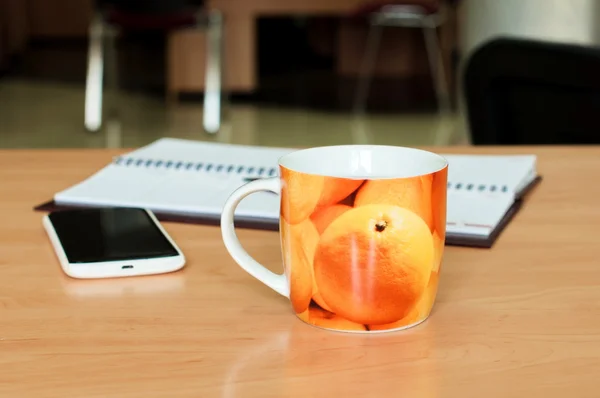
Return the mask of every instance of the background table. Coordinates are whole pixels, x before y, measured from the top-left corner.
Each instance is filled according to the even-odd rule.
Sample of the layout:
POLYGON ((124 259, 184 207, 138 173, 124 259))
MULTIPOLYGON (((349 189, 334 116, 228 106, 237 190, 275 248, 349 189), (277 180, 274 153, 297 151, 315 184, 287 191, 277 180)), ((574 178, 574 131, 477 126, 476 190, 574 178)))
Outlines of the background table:
MULTIPOLYGON (((336 75, 357 78, 364 55, 367 33, 366 26, 349 23, 348 19, 366 0, 207 0, 207 7, 221 11, 225 18, 225 87, 235 92, 253 92, 260 86, 258 56, 258 20, 264 17, 336 17, 346 22, 330 26, 336 33, 331 45, 336 64, 336 75)), ((205 55, 204 49, 205 33, 197 30, 184 29, 169 36, 167 60, 168 65, 167 90, 174 97, 176 93, 203 91, 205 55)), ((428 76, 429 68, 421 31, 414 29, 388 29, 385 33, 373 71, 375 75, 400 78, 428 76)), ((448 5, 444 24, 439 28, 443 62, 452 84, 452 54, 458 43, 458 16, 455 8, 448 5)), ((281 46, 289 46, 283 39, 281 46)), ((328 41, 333 37, 321 38, 328 41)), ((449 1, 441 0, 443 4, 449 1)))
MULTIPOLYGON (((31 211, 32 206, 105 165, 118 152, 101 150, 0 151, 0 397, 312 397, 346 393, 351 396, 470 397, 597 397, 600 382, 600 268, 597 255, 600 187, 595 180, 600 164, 600 148, 519 148, 519 152, 539 154, 539 169, 545 178, 492 250, 448 247, 441 275, 441 287, 432 317, 420 326, 404 332, 379 335, 348 335, 315 329, 294 318, 288 302, 244 273, 226 254, 217 228, 170 224, 165 225, 189 259, 183 272, 163 276, 103 281, 78 281, 63 276, 41 224, 42 214, 31 211)), ((277 233, 239 231, 243 243, 258 260, 277 272, 282 267, 277 233)), ((509 148, 484 149, 452 148, 451 152, 518 152, 509 148)))

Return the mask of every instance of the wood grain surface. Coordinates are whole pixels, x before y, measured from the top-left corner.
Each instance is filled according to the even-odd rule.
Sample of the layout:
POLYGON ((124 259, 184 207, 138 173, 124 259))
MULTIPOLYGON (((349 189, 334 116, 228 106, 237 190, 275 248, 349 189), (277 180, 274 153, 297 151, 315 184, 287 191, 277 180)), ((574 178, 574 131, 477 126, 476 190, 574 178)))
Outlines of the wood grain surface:
MULTIPOLYGON (((503 397, 597 397, 600 385, 600 266, 598 255, 600 147, 538 148, 436 148, 436 152, 529 153, 539 154, 539 169, 544 178, 492 250, 449 247, 444 256, 440 292, 430 320, 408 331, 378 335, 349 335, 312 328, 295 318, 287 301, 248 275, 230 259, 222 243, 219 228, 170 224, 164 225, 189 259, 184 271, 168 275, 115 280, 87 281, 69 279, 62 272, 40 222, 43 214, 32 211, 32 207, 104 166, 118 152, 102 150, 24 150, 0 151, 0 397, 333 397, 336 393, 356 397, 503 397)), ((242 231, 238 234, 249 252, 274 271, 281 271, 281 255, 277 233, 242 231)))

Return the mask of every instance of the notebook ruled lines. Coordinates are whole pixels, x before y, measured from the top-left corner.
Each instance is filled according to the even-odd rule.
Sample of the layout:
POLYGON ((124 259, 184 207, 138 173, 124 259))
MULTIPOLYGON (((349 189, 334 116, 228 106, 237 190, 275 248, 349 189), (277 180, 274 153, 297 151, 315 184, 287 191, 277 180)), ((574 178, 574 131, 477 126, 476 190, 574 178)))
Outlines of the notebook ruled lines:
POLYGON ((130 167, 154 169, 160 168, 169 170, 195 172, 219 173, 245 175, 250 175, 264 178, 277 176, 277 168, 260 167, 231 164, 225 164, 198 162, 177 162, 160 160, 146 159, 137 159, 129 157, 119 157, 114 160, 114 164, 121 166, 130 167))

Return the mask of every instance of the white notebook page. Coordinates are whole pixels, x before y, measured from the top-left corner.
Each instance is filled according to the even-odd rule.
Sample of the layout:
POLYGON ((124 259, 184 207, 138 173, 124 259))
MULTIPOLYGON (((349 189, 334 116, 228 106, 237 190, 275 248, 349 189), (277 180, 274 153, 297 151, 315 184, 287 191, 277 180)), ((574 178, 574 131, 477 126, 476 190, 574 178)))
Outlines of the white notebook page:
POLYGON ((450 165, 448 175, 449 188, 454 189, 459 184, 461 184, 461 189, 466 189, 470 183, 474 186, 471 189, 478 191, 482 185, 488 188, 495 187, 495 191, 504 191, 516 193, 529 183, 535 176, 535 171, 536 157, 529 155, 514 155, 510 156, 494 155, 443 155, 448 161, 450 165))
MULTIPOLYGON (((87 180, 55 195, 55 201, 61 204, 147 207, 155 211, 183 214, 208 215, 218 218, 225 201, 234 190, 245 183, 245 178, 259 178, 278 175, 278 158, 294 150, 287 148, 272 148, 211 143, 166 138, 122 156, 87 180), (169 167, 164 167, 169 162, 169 167)), ((536 176, 535 168, 536 156, 443 155, 449 161, 447 223, 448 234, 459 234, 485 236, 490 234, 514 202, 516 193, 536 176)), ((235 212, 237 216, 277 220, 279 216, 279 196, 270 193, 262 192, 246 197, 235 212)))
MULTIPOLYGON (((85 181, 55 195, 55 201, 60 204, 75 204, 146 207, 153 210, 183 214, 195 214, 219 216, 224 202, 235 189, 245 183, 245 178, 257 178, 277 175, 278 158, 292 149, 247 147, 222 144, 203 143, 174 139, 162 139, 152 144, 123 156, 85 181), (167 162, 171 162, 170 167, 163 167, 167 162)), ((247 217, 266 218, 277 218, 279 213, 279 196, 270 193, 263 192, 247 196, 236 210, 236 215, 247 217)))
POLYGON ((447 233, 485 236, 489 235, 500 222, 515 201, 515 195, 535 178, 536 174, 535 169, 536 157, 528 155, 500 156, 496 155, 443 155, 449 161, 448 188, 447 233))

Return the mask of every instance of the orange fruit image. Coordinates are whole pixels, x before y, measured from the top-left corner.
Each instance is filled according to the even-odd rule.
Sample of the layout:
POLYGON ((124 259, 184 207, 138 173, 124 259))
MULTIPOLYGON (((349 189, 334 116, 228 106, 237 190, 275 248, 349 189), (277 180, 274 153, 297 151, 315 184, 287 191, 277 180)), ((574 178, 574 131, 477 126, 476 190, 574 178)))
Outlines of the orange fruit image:
POLYGON ((323 185, 323 189, 318 202, 318 207, 323 207, 335 204, 346 198, 356 190, 363 182, 363 180, 357 180, 346 178, 326 177, 323 185))
POLYGON ((296 172, 282 167, 281 170, 281 180, 282 184, 281 195, 281 216, 290 224, 297 224, 305 220, 312 214, 320 200, 325 180, 325 177, 296 172))
POLYGON ((368 325, 368 329, 372 331, 380 331, 397 329, 412 325, 420 321, 419 315, 419 311, 417 307, 414 307, 405 317, 398 321, 386 324, 376 325, 368 325))
POLYGON ((412 211, 391 205, 365 205, 346 212, 333 221, 321 236, 314 259, 314 276, 320 294, 325 303, 337 314, 351 321, 362 324, 382 324, 394 322, 406 316, 417 302, 428 284, 433 262, 433 239, 427 224, 412 211))
POLYGON ((289 276, 290 290, 290 299, 295 312, 302 313, 308 308, 313 295, 313 260, 315 252, 319 239, 319 235, 313 223, 308 219, 298 224, 288 224, 285 220, 281 220, 280 226, 285 268, 289 276))
POLYGON ((305 311, 301 313, 297 313, 298 318, 305 322, 309 323, 309 309, 306 309, 305 311))
POLYGON ((316 282, 313 277, 313 297, 312 297, 315 303, 316 303, 322 308, 328 311, 332 312, 331 308, 327 305, 318 291, 318 286, 317 288, 316 282))
MULTIPOLYGON (((334 220, 342 214, 351 209, 352 207, 345 205, 338 204, 322 208, 311 215, 311 219, 315 225, 319 233, 321 235, 333 220, 334 220)), ((318 291, 316 281, 314 281, 313 296, 313 300, 322 308, 331 312, 331 310, 324 301, 318 291)))
POLYGON ((420 322, 428 317, 434 304, 437 293, 439 282, 439 273, 435 272, 432 272, 428 283, 427 288, 415 306, 405 317, 398 321, 392 323, 379 325, 369 325, 369 330, 386 330, 395 329, 411 325, 420 322))
POLYGON ((352 207, 354 207, 354 202, 357 191, 354 191, 353 193, 348 196, 344 199, 339 202, 338 203, 338 204, 345 205, 352 207))
POLYGON ((431 191, 432 213, 433 231, 437 232, 442 239, 445 239, 446 223, 447 195, 447 179, 448 167, 434 174, 432 184, 431 191))
POLYGON ((366 327, 364 325, 353 322, 327 311, 312 306, 309 310, 309 323, 321 327, 330 329, 350 331, 366 331, 366 327))
POLYGON ((395 205, 412 211, 422 218, 431 230, 433 225, 432 218, 431 194, 429 176, 402 179, 382 180, 375 180, 367 181, 359 190, 356 196, 354 207, 357 207, 374 204, 395 205))
POLYGON ((433 233, 434 250, 433 271, 438 272, 440 268, 442 261, 443 254, 445 242, 440 236, 440 235, 437 231, 433 233))
POLYGON ((429 193, 429 197, 431 197, 432 185, 433 187, 434 174, 427 174, 429 175, 424 175, 419 177, 421 184, 422 189, 424 193, 429 193))
POLYGON ((352 207, 346 205, 339 204, 326 207, 322 208, 316 211, 311 215, 311 219, 315 225, 319 233, 322 234, 329 225, 333 221, 342 214, 351 209, 352 207))

